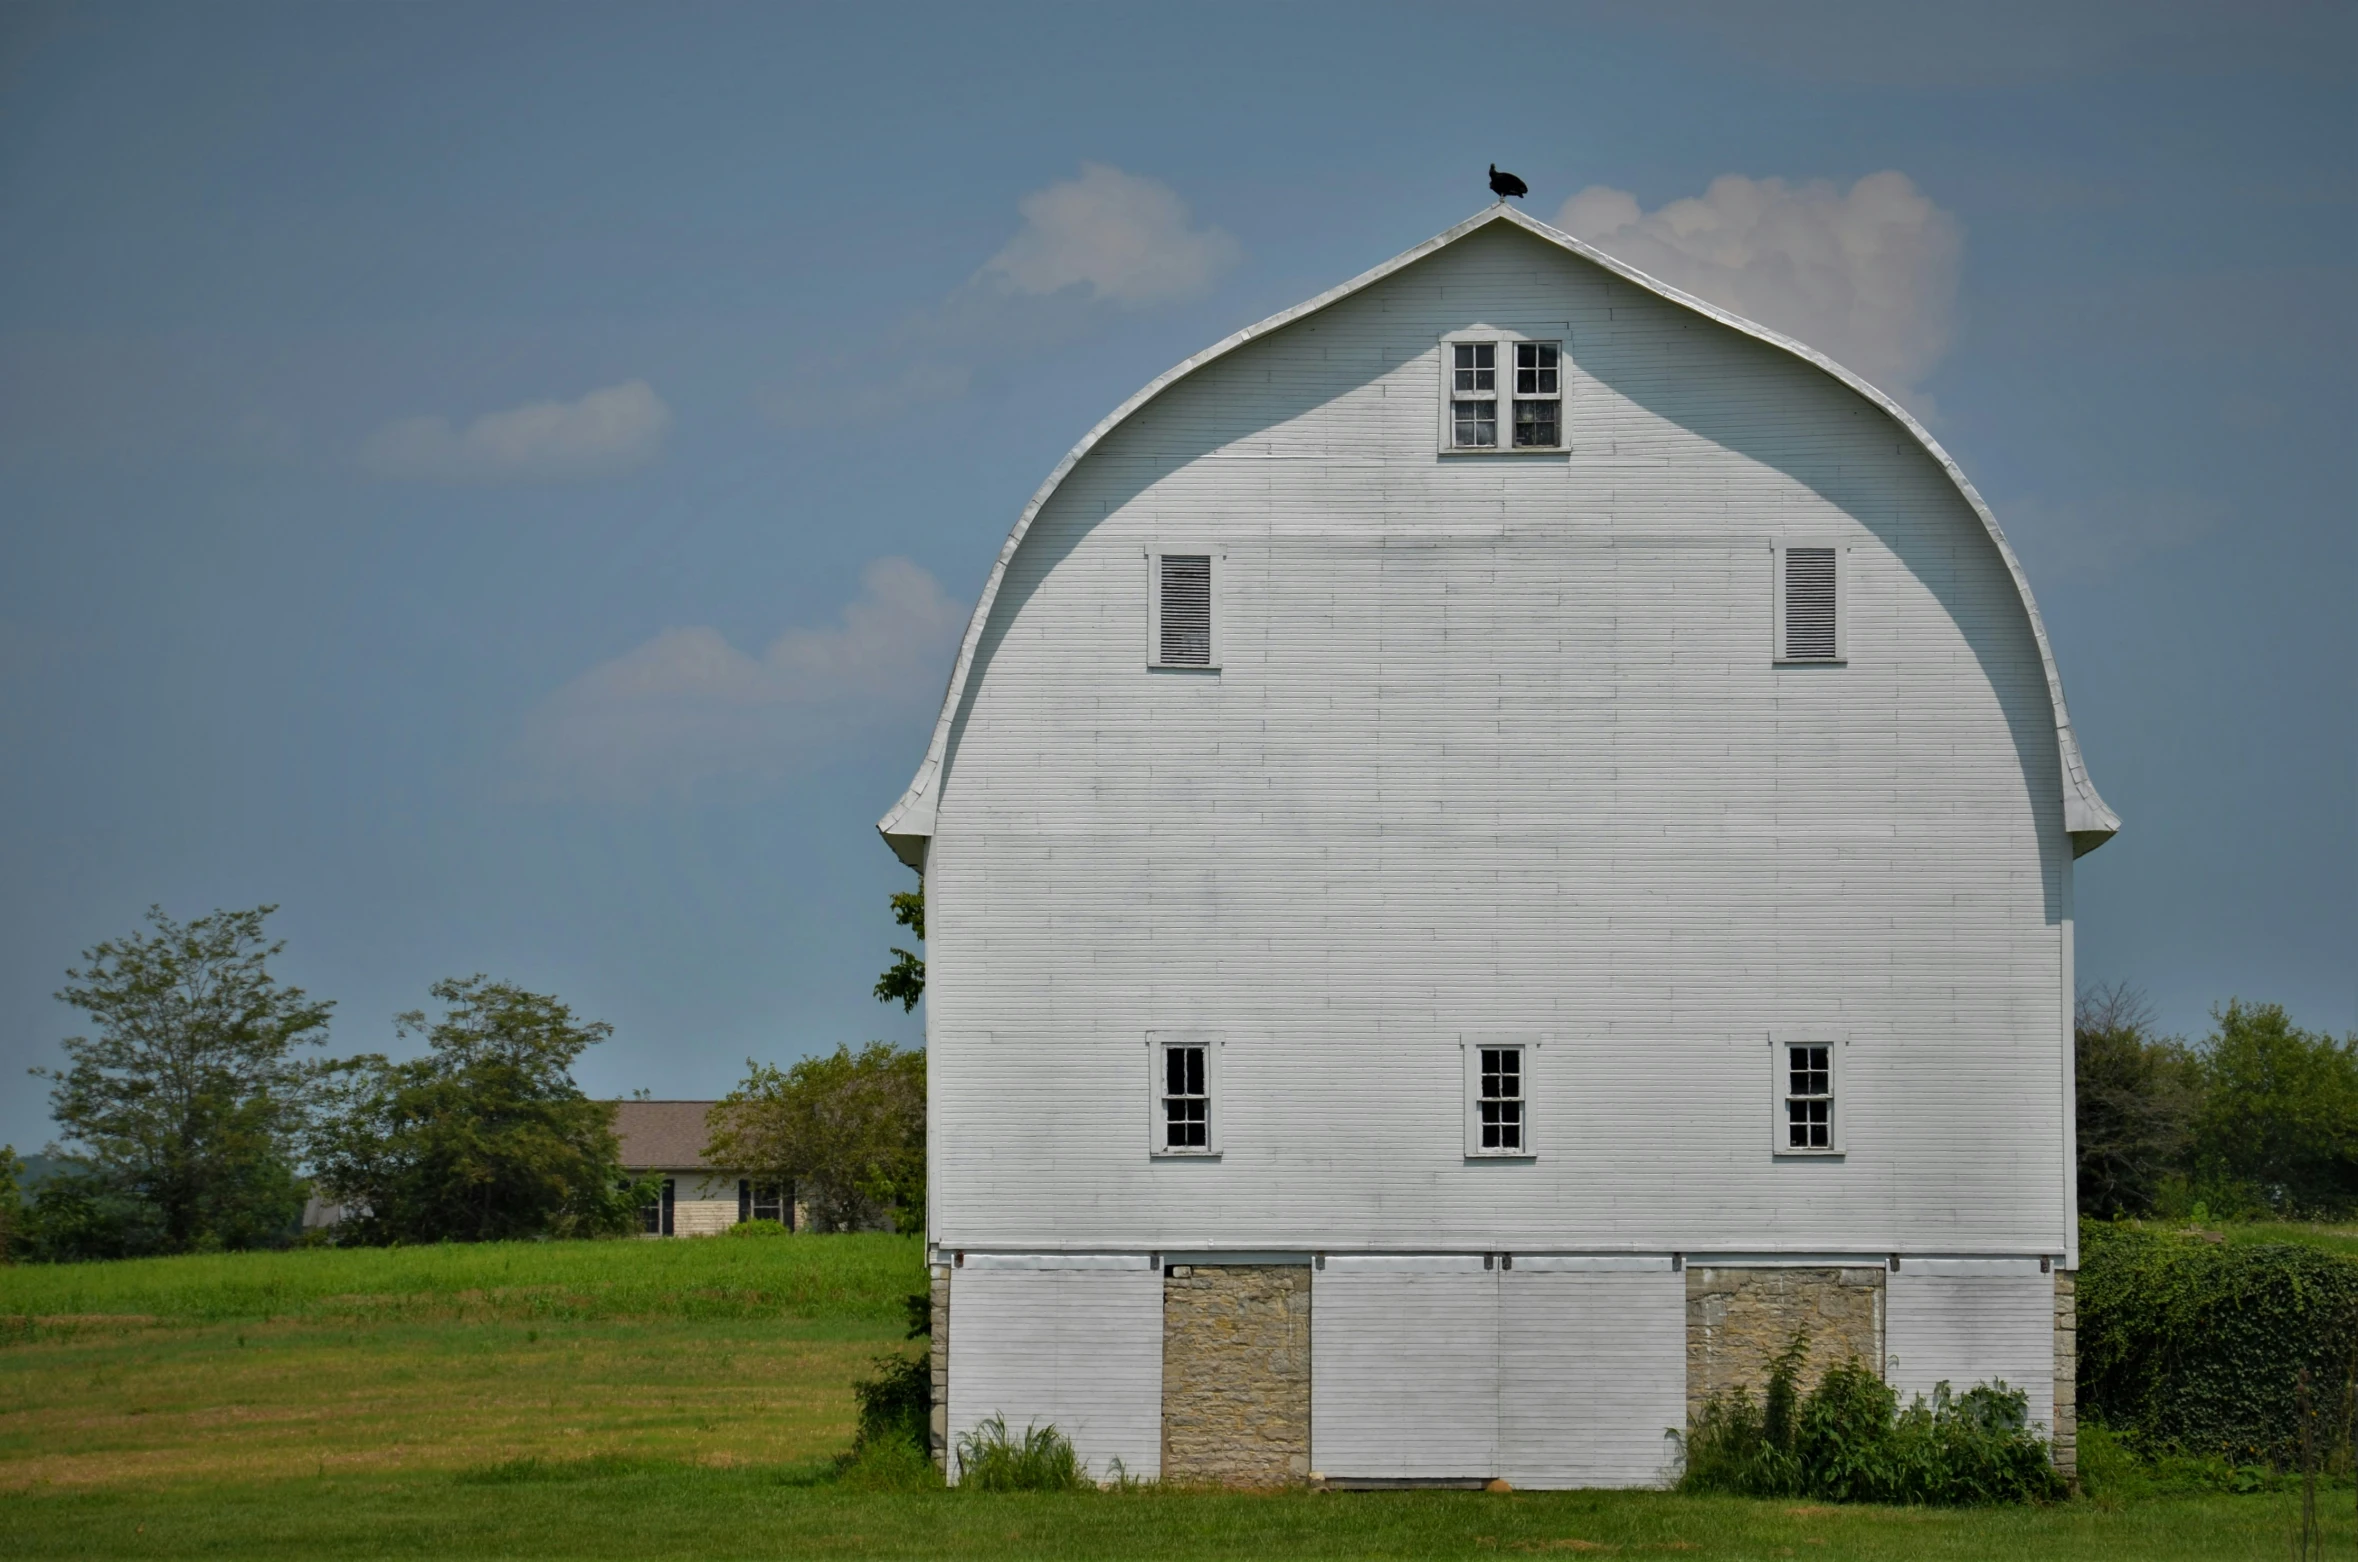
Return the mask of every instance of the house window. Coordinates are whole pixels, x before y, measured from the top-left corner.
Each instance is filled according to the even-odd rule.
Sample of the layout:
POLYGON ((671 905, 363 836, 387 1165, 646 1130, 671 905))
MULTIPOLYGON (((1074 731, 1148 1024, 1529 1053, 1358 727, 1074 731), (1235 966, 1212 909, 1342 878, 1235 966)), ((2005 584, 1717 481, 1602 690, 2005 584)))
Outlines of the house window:
POLYGON ((669 1236, 674 1235, 674 1215, 676 1188, 674 1179, 662 1179, 658 1198, 641 1207, 640 1212, 643 1234, 669 1236))
POLYGON ((1839 1071, 1844 1047, 1839 1040, 1812 1039, 1797 1041, 1780 1039, 1774 1043, 1774 1148, 1781 1155, 1840 1155, 1844 1149, 1839 1100, 1839 1071))
POLYGON ((1529 1109, 1532 1075, 1541 1039, 1532 1035, 1509 1034, 1469 1035, 1461 1037, 1465 1072, 1465 1153, 1468 1158, 1528 1159, 1536 1153, 1529 1109))
POLYGON ((1206 553, 1149 553, 1149 666, 1209 670, 1219 667, 1216 608, 1222 561, 1219 555, 1206 553))
POLYGON ((793 1218, 791 1185, 774 1182, 757 1183, 749 1179, 739 1179, 739 1223, 754 1220, 770 1220, 793 1229, 793 1218))
POLYGON ((1787 663, 1838 663, 1845 659, 1843 612, 1845 549, 1830 545, 1785 545, 1776 552, 1776 661, 1787 663))
POLYGON ((1448 418, 1445 448, 1461 450, 1499 450, 1502 427, 1508 432, 1508 449, 1559 450, 1563 444, 1561 343, 1550 341, 1459 341, 1446 344, 1448 418))
POLYGON ((1157 1156, 1215 1156, 1220 1149, 1216 1104, 1219 1040, 1200 1032, 1167 1032, 1150 1036, 1150 1063, 1153 1070, 1150 1149, 1157 1156))
POLYGON ((1524 1146, 1523 1051, 1518 1047, 1479 1048, 1479 1093, 1477 1102, 1480 1146, 1485 1152, 1520 1152, 1524 1146))

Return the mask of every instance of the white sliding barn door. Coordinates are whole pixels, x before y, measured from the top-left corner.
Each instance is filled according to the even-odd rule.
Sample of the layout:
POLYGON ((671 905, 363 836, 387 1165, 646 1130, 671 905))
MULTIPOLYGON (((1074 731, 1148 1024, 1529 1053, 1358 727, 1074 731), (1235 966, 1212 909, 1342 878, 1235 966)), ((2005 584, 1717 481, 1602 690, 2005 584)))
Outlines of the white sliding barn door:
POLYGON ((1162 1372, 1162 1277, 1147 1255, 1030 1258, 970 1254, 950 1282, 949 1429, 954 1454, 957 1439, 996 1414, 1019 1437, 1030 1424, 1053 1424, 1067 1437, 1094 1477, 1106 1478, 1116 1458, 1131 1476, 1152 1479, 1160 1475, 1162 1372))
POLYGON ((1887 1280, 1886 1352, 1888 1382, 1899 1391, 1903 1405, 1920 1392, 1929 1400, 1937 1383, 1947 1381, 1956 1392, 1996 1378, 2027 1393, 2030 1420, 2051 1433, 2054 1419, 2054 1280, 2034 1259, 1936 1260, 1908 1258, 1887 1280))
POLYGON ((1479 1256, 1447 1255, 1430 1257, 1329 1258, 1313 1279, 1312 1466, 1332 1479, 1419 1480, 1489 1478, 1496 1472, 1498 1409, 1498 1279, 1479 1256))
POLYGON ((1665 1433, 1686 1423, 1685 1280, 1667 1258, 1519 1258, 1498 1276, 1499 1397, 1497 1474, 1519 1488, 1637 1487, 1660 1484, 1673 1458, 1665 1433))

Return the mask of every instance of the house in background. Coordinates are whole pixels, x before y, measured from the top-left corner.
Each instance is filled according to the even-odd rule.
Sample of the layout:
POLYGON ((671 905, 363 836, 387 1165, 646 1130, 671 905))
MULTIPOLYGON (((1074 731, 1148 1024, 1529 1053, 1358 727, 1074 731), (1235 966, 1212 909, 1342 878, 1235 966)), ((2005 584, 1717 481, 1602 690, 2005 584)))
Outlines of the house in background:
POLYGON ((2119 827, 2088 779, 2032 593, 1996 521, 1954 462, 1896 402, 1806 347, 1674 290, 1503 204, 1176 367, 1108 416, 1056 468, 1008 537, 969 624, 923 764, 879 830, 925 881, 936 1456, 986 1418, 1057 1424, 1098 1473, 1235 1482, 1650 1484, 1665 1475, 1665 1433, 1808 1331, 1810 1377, 1853 1355, 1908 1394, 2002 1378, 2072 1461, 2075 1228, 2073 863, 2119 827))
POLYGON ((745 1220, 776 1220, 792 1231, 799 1225, 790 1186, 756 1181, 743 1171, 709 1164, 703 1152, 712 1134, 706 1122, 714 1101, 628 1100, 616 1102, 614 1130, 621 1143, 623 1168, 636 1176, 661 1177, 660 1198, 642 1210, 642 1232, 648 1236, 714 1236, 745 1220))

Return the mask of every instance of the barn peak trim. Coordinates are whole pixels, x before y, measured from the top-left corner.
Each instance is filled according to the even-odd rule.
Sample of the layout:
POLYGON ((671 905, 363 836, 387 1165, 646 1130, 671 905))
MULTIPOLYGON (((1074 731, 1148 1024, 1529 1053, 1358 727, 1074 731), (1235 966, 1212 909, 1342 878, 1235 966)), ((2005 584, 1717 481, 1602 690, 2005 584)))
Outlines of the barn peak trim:
POLYGON ((1151 381, 1091 429, 1060 461, 1027 504, 999 552, 965 630, 925 757, 904 794, 876 827, 901 861, 922 872, 926 847, 935 829, 935 810, 949 735, 989 617, 1011 561, 1040 511, 1079 462, 1113 430, 1174 383, 1243 346, 1345 299, 1493 223, 1506 222, 1570 252, 1651 293, 1808 362, 1865 398, 1900 425, 1936 462, 1987 529, 2017 590, 2040 654, 2052 704, 2062 768, 2064 824, 2076 857, 2096 849, 2120 829, 2120 819, 2101 799, 2090 779, 2068 713, 2060 674, 2026 575, 1993 512, 1955 461, 1917 420, 1888 395, 1815 349, 1671 286, 1513 207, 1500 202, 1340 285, 1248 327, 1188 358, 1151 381))

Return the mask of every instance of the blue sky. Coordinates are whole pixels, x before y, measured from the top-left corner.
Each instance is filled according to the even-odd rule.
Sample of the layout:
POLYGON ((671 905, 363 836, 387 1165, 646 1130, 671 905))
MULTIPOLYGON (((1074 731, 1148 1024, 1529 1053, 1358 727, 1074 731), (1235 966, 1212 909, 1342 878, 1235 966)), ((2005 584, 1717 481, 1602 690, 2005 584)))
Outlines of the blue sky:
POLYGON ((1918 409, 1991 500, 2029 564, 2096 782, 2127 826, 2078 876, 2082 980, 2136 983, 2188 1034, 2229 994, 2281 1000, 2311 1026, 2358 1027, 2358 396, 2358 13, 2346 6, 1661 4, 1347 7, 238 6, 0 10, 0 1073, 0 1139, 48 1138, 41 1064, 77 1019, 50 998, 79 951, 141 916, 276 901, 285 976, 338 1001, 337 1049, 380 1049, 436 977, 482 971, 557 993, 619 1029, 581 1070, 593 1091, 716 1094, 744 1063, 922 1029, 868 994, 894 937, 885 898, 911 881, 871 833, 921 753, 958 627, 1021 503, 1086 427, 1169 363, 1469 216, 1493 159, 1529 180, 1531 211, 1833 351, 1918 409))

